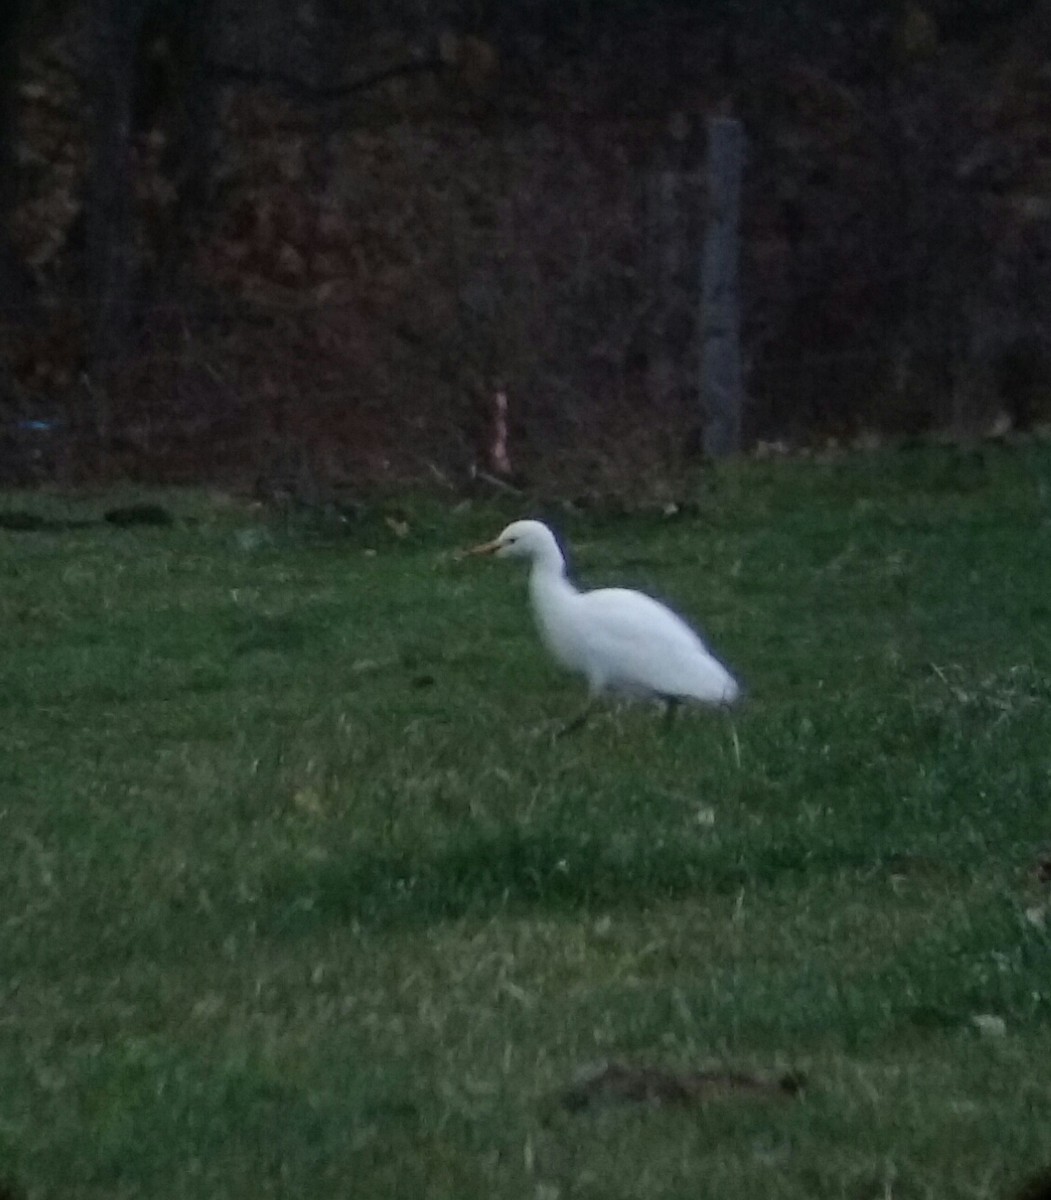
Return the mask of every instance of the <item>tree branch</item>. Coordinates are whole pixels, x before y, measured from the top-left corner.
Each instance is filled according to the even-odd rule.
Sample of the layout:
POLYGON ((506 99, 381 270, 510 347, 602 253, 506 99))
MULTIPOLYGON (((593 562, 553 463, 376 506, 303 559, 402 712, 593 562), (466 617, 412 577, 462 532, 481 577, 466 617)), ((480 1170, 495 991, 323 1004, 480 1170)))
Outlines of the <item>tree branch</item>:
POLYGON ((391 79, 445 70, 448 65, 436 56, 425 59, 415 60, 379 70, 355 80, 329 86, 316 86, 299 77, 280 71, 242 67, 233 64, 209 61, 207 65, 207 74, 219 82, 278 87, 296 99, 320 103, 339 101, 352 95, 372 88, 391 79))

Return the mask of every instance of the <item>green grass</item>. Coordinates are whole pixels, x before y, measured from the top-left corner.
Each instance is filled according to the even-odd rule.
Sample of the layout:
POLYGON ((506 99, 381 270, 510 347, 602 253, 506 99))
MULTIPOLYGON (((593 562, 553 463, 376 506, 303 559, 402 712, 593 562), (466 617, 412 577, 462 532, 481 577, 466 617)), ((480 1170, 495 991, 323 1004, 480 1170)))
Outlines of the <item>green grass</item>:
MULTIPOLYGON (((519 564, 456 562, 450 551, 496 532, 518 510, 399 497, 410 531, 401 539, 377 515, 343 531, 259 524, 259 515, 190 495, 163 498, 196 521, 171 528, 0 534, 0 1178, 25 1197, 404 1197, 408 1200, 622 1200, 1002 1197, 1051 1163, 1051 952, 1034 868, 1051 837, 1051 453, 991 448, 740 466, 706 476, 688 519, 560 514, 582 580, 644 586, 696 617, 749 690, 737 722, 740 765, 725 721, 709 713, 666 725, 647 710, 617 711, 561 742, 550 732, 581 703, 583 687, 547 662, 533 636, 519 564), (721 1098, 684 1110, 621 1105, 567 1113, 553 1099, 583 1067, 607 1059, 648 1066, 804 1072, 803 1099, 721 1098), (973 1023, 984 1014, 1004 1021, 1002 1037, 973 1023)), ((91 515, 104 501, 18 496, 6 506, 91 515)))

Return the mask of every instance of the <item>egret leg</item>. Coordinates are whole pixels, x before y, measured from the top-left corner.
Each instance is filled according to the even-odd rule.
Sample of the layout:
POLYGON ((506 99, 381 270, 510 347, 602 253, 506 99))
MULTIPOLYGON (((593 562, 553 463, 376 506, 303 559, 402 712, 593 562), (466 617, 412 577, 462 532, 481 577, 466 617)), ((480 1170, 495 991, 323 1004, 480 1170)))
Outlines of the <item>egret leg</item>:
POLYGON ((731 713, 727 708, 726 712, 731 742, 737 768, 741 769, 741 753, 740 744, 734 720, 731 713))
POLYGON ((672 696, 663 696, 664 710, 663 721, 666 729, 670 729, 675 722, 682 707, 682 701, 678 697, 672 696))
POLYGON ((560 738, 576 732, 586 724, 594 710, 594 706, 593 702, 589 701, 577 716, 570 720, 556 732, 556 738, 560 738))

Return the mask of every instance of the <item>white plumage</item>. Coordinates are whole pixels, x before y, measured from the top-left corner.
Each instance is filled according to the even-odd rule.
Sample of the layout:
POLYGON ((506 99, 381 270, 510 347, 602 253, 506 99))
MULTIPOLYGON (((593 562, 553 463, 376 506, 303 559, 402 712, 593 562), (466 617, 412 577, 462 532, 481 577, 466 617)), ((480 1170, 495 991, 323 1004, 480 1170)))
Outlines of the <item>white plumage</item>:
POLYGON ((527 520, 513 522, 493 541, 475 548, 471 553, 526 558, 531 561, 530 590, 534 614, 544 643, 559 663, 585 676, 592 697, 608 692, 635 698, 729 706, 739 697, 739 686, 724 666, 714 658, 698 635, 678 616, 648 595, 618 587, 580 593, 566 578, 564 558, 553 534, 542 522, 527 520))

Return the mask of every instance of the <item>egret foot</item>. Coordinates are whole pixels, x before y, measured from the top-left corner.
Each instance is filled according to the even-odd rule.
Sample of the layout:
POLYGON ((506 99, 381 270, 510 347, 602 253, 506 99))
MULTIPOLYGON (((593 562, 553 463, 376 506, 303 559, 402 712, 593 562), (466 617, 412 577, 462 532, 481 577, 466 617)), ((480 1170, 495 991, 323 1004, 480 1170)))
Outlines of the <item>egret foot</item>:
POLYGON ((558 730, 555 735, 556 738, 562 738, 581 729, 589 720, 593 712, 593 706, 589 703, 577 716, 569 721, 558 730))

